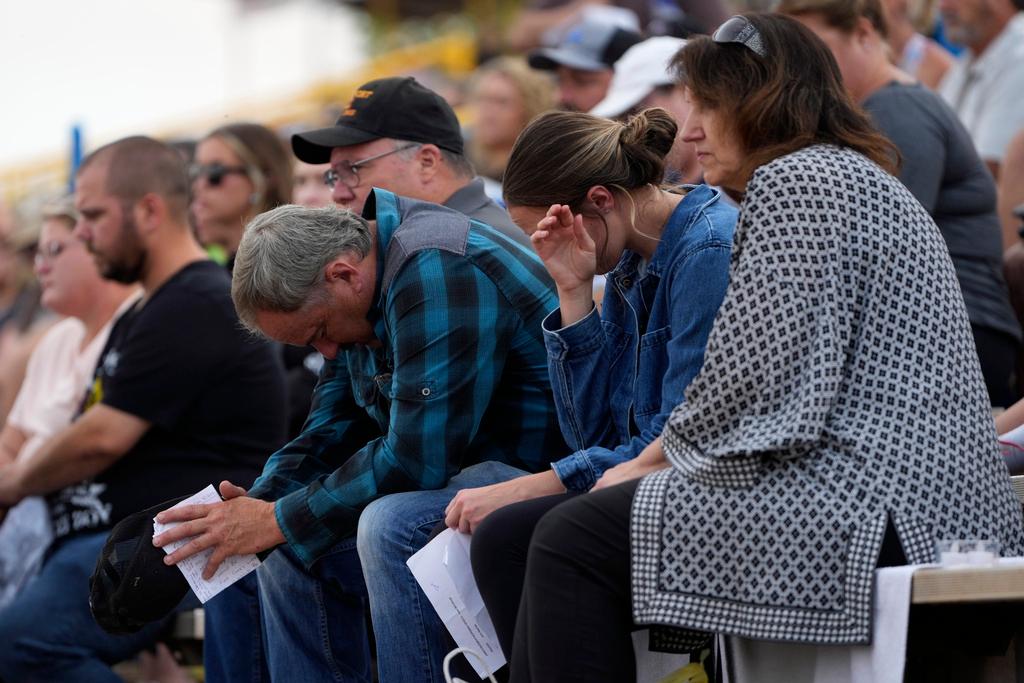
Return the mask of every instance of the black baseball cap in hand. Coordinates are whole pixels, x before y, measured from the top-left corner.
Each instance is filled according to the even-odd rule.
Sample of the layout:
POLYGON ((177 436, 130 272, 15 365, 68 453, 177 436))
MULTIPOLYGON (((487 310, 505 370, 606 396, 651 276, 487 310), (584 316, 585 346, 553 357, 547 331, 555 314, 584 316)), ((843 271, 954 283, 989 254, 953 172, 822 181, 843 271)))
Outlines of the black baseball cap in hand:
POLYGON ((189 496, 182 496, 128 516, 117 524, 110 533, 97 561, 95 569, 90 579, 90 608, 96 622, 107 632, 113 634, 128 634, 137 632, 145 626, 170 614, 181 602, 189 591, 189 585, 178 567, 164 564, 165 550, 153 546, 153 519, 158 513, 168 509, 189 496))
POLYGON ((332 148, 361 144, 380 138, 389 138, 435 145, 457 154, 463 154, 463 139, 458 121, 453 110, 441 96, 425 87, 411 77, 395 77, 371 81, 359 87, 334 126, 293 135, 291 141, 293 152, 299 160, 312 164, 328 163, 332 148))

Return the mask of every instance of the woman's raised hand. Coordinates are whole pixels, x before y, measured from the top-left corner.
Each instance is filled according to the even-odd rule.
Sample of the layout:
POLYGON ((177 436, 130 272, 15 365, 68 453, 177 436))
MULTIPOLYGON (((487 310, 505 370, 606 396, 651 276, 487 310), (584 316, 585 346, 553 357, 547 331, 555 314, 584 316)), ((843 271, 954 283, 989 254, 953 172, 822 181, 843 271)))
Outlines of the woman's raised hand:
POLYGON ((545 217, 538 222, 537 229, 531 237, 533 245, 559 290, 563 293, 585 288, 589 297, 596 269, 596 249, 594 241, 584 227, 581 215, 574 215, 569 206, 556 204, 551 206, 545 217))

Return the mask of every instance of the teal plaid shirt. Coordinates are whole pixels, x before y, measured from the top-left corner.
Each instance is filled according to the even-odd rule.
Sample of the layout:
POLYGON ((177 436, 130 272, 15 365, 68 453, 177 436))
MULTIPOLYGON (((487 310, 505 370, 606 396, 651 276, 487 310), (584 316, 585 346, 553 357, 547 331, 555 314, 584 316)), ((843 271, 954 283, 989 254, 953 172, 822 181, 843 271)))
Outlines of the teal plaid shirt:
POLYGON ((493 459, 535 472, 568 451, 559 430, 550 386, 541 320, 558 305, 552 282, 535 253, 482 223, 470 221, 466 242, 457 249, 423 248, 408 257, 390 282, 381 287, 391 240, 397 230, 433 230, 439 221, 465 225, 467 217, 440 207, 398 198, 389 192, 375 190, 378 250, 378 299, 369 316, 382 347, 350 346, 324 365, 303 432, 271 457, 248 495, 276 503, 276 517, 292 549, 307 567, 344 537, 354 535, 360 512, 371 501, 388 493, 441 488, 460 468, 493 459))

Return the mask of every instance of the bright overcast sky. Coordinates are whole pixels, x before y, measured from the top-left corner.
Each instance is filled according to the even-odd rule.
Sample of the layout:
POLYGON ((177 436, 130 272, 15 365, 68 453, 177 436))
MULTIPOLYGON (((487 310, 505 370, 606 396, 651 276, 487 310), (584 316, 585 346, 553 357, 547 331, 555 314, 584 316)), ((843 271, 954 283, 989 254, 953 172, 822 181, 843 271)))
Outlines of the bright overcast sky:
POLYGON ((237 0, 0 0, 0 169, 52 155, 67 153, 70 127, 77 122, 83 124, 87 149, 124 134, 152 132, 174 126, 177 120, 216 119, 230 104, 295 93, 318 79, 339 77, 362 61, 365 42, 357 13, 334 3, 317 0, 265 1, 262 8, 243 13, 237 0))

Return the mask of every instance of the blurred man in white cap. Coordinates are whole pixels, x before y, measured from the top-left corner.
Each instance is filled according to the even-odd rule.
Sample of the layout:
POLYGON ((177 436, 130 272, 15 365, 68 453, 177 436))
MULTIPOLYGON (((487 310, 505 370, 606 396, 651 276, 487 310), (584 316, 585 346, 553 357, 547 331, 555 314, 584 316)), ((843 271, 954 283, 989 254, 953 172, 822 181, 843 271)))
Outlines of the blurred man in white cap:
MULTIPOLYGON (((591 114, 606 118, 624 118, 649 107, 660 107, 670 112, 677 121, 681 131, 690 109, 683 92, 670 69, 672 59, 687 42, 682 39, 665 36, 651 38, 630 47, 615 64, 613 78, 604 99, 590 110, 591 114)), ((666 181, 672 183, 700 183, 702 176, 693 144, 684 142, 680 135, 666 159, 666 181)))

